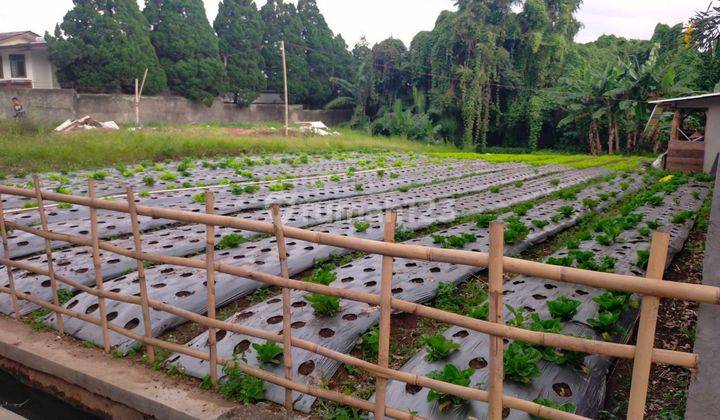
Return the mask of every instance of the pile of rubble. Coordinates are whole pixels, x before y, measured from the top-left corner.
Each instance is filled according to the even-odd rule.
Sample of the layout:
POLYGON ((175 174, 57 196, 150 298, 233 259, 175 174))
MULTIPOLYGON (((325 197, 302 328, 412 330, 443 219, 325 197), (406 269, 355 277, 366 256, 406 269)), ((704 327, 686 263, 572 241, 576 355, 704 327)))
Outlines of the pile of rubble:
POLYGON ((85 116, 81 118, 72 120, 67 120, 54 129, 57 132, 63 132, 79 130, 102 129, 119 130, 119 127, 115 121, 100 122, 89 116, 85 116))

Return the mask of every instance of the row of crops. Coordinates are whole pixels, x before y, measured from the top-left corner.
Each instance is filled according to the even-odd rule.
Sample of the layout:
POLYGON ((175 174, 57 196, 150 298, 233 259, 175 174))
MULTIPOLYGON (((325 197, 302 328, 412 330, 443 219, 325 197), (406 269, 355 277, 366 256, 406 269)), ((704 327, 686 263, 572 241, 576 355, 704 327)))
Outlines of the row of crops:
MULTIPOLYGON (((548 259, 548 263, 640 275, 644 274, 650 229, 666 229, 672 234, 671 253, 681 249, 698 208, 708 191, 708 179, 677 176, 661 178, 657 173, 611 173, 598 169, 571 170, 557 166, 532 167, 515 163, 493 165, 482 161, 439 161, 405 155, 355 155, 298 158, 286 156, 263 159, 225 159, 203 162, 184 161, 117 173, 104 178, 106 195, 122 192, 119 180, 161 188, 186 187, 169 178, 157 183, 167 172, 189 177, 199 189, 149 192, 138 196, 138 204, 203 212, 206 190, 215 194, 215 213, 269 222, 268 203, 280 202, 285 225, 378 240, 382 238, 382 211, 398 210, 397 242, 487 252, 489 221, 505 220, 506 255, 516 255, 586 220, 587 216, 612 209, 616 215, 584 230, 548 259)), ((624 341, 633 322, 637 297, 534 279, 516 278, 506 284, 507 323, 529 329, 624 341)), ((513 342, 506 345, 506 392, 584 414, 594 412, 602 398, 609 360, 513 342), (583 398, 588 393, 599 396, 598 402, 583 398)), ((377 352, 377 308, 328 296, 292 292, 293 335, 341 352, 362 351, 372 362, 377 352)), ((457 289, 482 271, 471 267, 396 259, 394 263, 393 297, 415 302, 431 302, 438 307, 478 318, 487 317, 488 306, 481 288, 468 299, 458 299, 457 289)), ((447 332, 426 338, 418 352, 402 369, 458 384, 483 387, 486 380, 487 336, 452 327, 447 332)), ((289 274, 334 287, 378 293, 380 280, 380 257, 349 255, 348 250, 300 241, 287 241, 289 274)), ((205 270, 150 264, 145 270, 150 298, 198 313, 206 313, 205 270)), ((216 287, 219 308, 251 294, 265 298, 227 319, 234 323, 270 331, 282 330, 282 303, 270 293, 255 293, 265 284, 217 272, 216 287)), ((275 238, 220 227, 216 232, 216 262, 237 265, 276 275, 281 273, 275 238)), ((140 217, 144 251, 173 256, 204 256, 205 227, 184 225, 168 220, 140 217)), ((483 417, 484 404, 390 382, 388 403, 433 418, 483 417)), ((241 359, 282 376, 282 347, 239 334, 221 331, 217 335, 218 356, 241 359)), ((266 399, 282 403, 285 390, 247 376, 236 368, 218 369, 218 375, 226 378, 219 390, 224 396, 248 403, 266 399)), ((89 249, 53 242, 54 271, 90 287, 96 283, 89 249)), ((139 294, 135 260, 101 251, 102 271, 106 289, 131 295, 139 294)), ((334 376, 340 364, 301 349, 293 349, 294 379, 314 385, 334 376)), ((50 230, 85 236, 90 230, 88 210, 60 205, 49 209, 50 230)), ((129 250, 133 246, 128 215, 98 211, 101 238, 129 250)), ((23 262, 45 266, 44 240, 18 231, 10 233, 11 256, 23 262)), ((108 300, 107 320, 119 326, 142 333, 141 307, 108 300)), ((208 385, 208 363, 178 354, 166 356, 165 369, 201 378, 208 385)), ((52 297, 48 279, 15 269, 15 288, 48 301, 52 297)), ((67 308, 97 317, 97 298, 61 285, 60 299, 67 308)), ((101 347, 103 333, 98 326, 63 316, 66 333, 101 347)), ((168 313, 151 311, 154 337, 166 334, 186 321, 168 313)), ((55 325, 55 316, 23 301, 20 309, 39 327, 55 325)), ((116 356, 136 352, 139 345, 129 338, 109 332, 116 356)), ((37 213, 29 210, 8 215, 14 221, 36 225, 37 213)), ((316 398, 295 393, 297 410, 311 411, 316 398)), ((84 194, 83 183, 67 174, 60 186, 84 194)), ((186 343, 192 348, 207 350, 206 332, 186 343)), ((14 201, 4 196, 4 206, 32 207, 33 200, 14 201)), ((1 295, 0 312, 11 313, 12 305, 8 296, 1 295)), ((0 271, 0 284, 8 283, 5 269, 0 271)), ((15 178, 16 186, 29 181, 15 178)))

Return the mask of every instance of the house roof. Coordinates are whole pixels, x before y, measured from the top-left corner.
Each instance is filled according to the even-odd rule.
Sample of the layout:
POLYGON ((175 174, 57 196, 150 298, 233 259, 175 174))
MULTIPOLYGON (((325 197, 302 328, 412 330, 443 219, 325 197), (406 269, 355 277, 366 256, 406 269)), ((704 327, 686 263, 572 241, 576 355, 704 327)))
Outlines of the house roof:
POLYGON ((710 94, 705 94, 685 97, 671 98, 652 101, 649 101, 650 104, 660 105, 667 104, 671 104, 683 102, 693 101, 706 99, 711 98, 720 97, 720 93, 708 93, 710 94))

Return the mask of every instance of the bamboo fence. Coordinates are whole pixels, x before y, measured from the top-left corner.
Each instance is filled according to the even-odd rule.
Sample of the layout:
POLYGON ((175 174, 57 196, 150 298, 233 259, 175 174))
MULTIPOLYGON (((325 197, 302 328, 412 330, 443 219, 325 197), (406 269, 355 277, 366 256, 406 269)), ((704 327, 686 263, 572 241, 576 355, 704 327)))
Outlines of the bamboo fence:
POLYGON ((396 215, 390 211, 386 216, 384 241, 362 239, 283 226, 279 206, 271 206, 272 224, 213 214, 213 195, 206 191, 206 214, 136 205, 132 189, 128 187, 126 202, 97 199, 91 181, 88 197, 41 191, 40 181, 36 180, 35 191, 0 185, 0 230, 3 252, 0 262, 7 266, 9 285, 0 287, 0 292, 10 294, 18 318, 17 301, 24 300, 56 313, 58 331, 62 329, 62 315, 77 318, 102 328, 105 347, 109 351, 108 330, 123 335, 146 345, 149 363, 155 347, 209 361, 211 381, 217 383, 217 367, 234 364, 243 372, 286 389, 285 407, 292 411, 292 391, 304 393, 384 416, 402 419, 415 418, 413 414, 386 406, 384 391, 388 380, 395 380, 472 400, 489 402, 489 419, 501 419, 503 409, 516 409, 538 417, 561 419, 577 419, 582 417, 503 394, 502 359, 502 339, 520 340, 532 344, 618 358, 634 359, 634 364, 628 418, 639 419, 643 417, 648 385, 649 371, 652 363, 667 364, 696 369, 699 363, 697 354, 654 348, 653 342, 660 297, 715 304, 720 304, 720 288, 702 285, 666 281, 662 280, 669 239, 668 233, 654 232, 646 278, 556 266, 503 256, 503 223, 492 223, 489 253, 474 252, 394 243, 396 215), (532 331, 504 325, 501 314, 503 273, 512 273, 601 288, 643 294, 637 345, 620 344, 557 334, 532 331), (487 391, 448 383, 388 367, 391 311, 406 312, 491 335, 490 370, 493 374, 487 391), (373 363, 291 336, 289 290, 299 290, 363 302, 380 308, 380 340, 378 363, 373 363), (491 309, 488 322, 391 297, 393 257, 450 263, 489 268, 491 309), (320 244, 324 244, 383 256, 380 294, 374 294, 290 279, 287 270, 286 237, 320 244), (283 288, 283 330, 280 334, 217 320, 215 314, 214 274, 218 272, 283 288), (92 248, 94 263, 100 250, 136 259, 140 279, 140 297, 103 290, 100 264, 95 262, 96 288, 89 287, 53 271, 51 241, 59 241, 92 248), (51 303, 15 289, 12 271, 18 269, 34 273, 97 297, 100 307, 108 299, 142 306, 144 333, 139 334, 107 321, 104 316, 95 317, 60 306, 55 286, 51 303), (375 403, 333 391, 293 381, 291 347, 303 349, 364 370, 377 377, 377 397, 375 403), (207 272, 208 312, 206 316, 149 298, 143 272, 145 262, 203 269, 207 272), (214 261, 214 231, 217 226, 270 234, 276 236, 282 275, 276 276, 214 261), (138 215, 206 225, 206 259, 167 256, 142 251, 138 215), (216 355, 215 335, 219 329, 283 344, 285 377, 216 355), (206 352, 154 338, 150 318, 150 310, 167 312, 209 328, 210 351, 206 352), (89 208, 93 227, 89 237, 52 232, 44 221, 44 200, 69 203, 89 208), (97 227, 97 209, 130 214, 135 247, 129 250, 100 239, 97 227), (47 268, 9 259, 8 228, 36 235, 46 240, 47 268), (37 199, 41 220, 41 229, 5 220, 1 200, 3 194, 37 199))

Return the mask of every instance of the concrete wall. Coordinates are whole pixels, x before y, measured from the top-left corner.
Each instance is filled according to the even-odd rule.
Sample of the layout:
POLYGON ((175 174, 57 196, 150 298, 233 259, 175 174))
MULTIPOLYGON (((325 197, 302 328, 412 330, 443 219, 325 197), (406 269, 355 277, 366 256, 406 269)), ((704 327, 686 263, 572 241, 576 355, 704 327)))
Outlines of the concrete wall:
MULTIPOLYGON (((130 95, 76 94, 75 90, 59 89, 0 89, 0 118, 9 118, 13 116, 10 99, 15 96, 21 99, 30 117, 49 121, 70 119, 90 115, 101 121, 113 120, 119 123, 135 122, 134 98, 130 95)), ((218 100, 210 107, 175 96, 142 97, 140 111, 140 121, 160 121, 180 123, 211 122, 243 122, 280 121, 284 119, 283 107, 270 105, 253 105, 249 107, 241 108, 233 104, 225 104, 218 100)), ((336 125, 350 120, 352 113, 346 110, 304 110, 302 106, 293 105, 290 110, 290 120, 294 122, 301 121, 322 121, 327 125, 336 125)))
POLYGON ((705 135, 705 152, 703 168, 705 172, 710 172, 714 163, 715 158, 720 151, 720 104, 713 104, 708 108, 707 113, 705 135))

